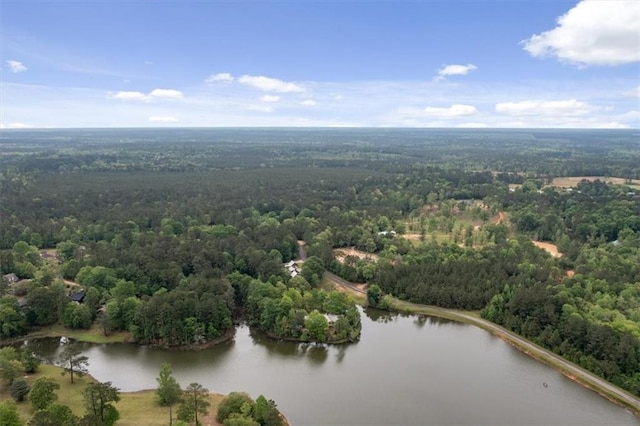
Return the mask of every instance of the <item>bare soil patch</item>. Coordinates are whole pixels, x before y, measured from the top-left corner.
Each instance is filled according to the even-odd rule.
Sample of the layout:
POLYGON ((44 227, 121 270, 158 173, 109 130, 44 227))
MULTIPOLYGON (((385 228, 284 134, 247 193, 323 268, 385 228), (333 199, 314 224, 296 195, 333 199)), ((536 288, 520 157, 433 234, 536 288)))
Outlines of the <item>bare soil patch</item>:
POLYGON ((405 234, 401 235, 401 238, 403 238, 407 240, 420 240, 421 235, 416 233, 408 233, 410 234, 405 234))
POLYGON ((334 250, 335 256, 337 261, 341 263, 345 262, 346 257, 351 256, 356 257, 360 259, 369 260, 377 262, 380 256, 373 254, 358 250, 352 247, 350 248, 342 248, 334 250))
POLYGON ((559 252, 557 246, 554 244, 547 242, 536 241, 532 241, 535 246, 539 248, 543 249, 553 256, 554 258, 558 258, 562 257, 563 254, 559 252))

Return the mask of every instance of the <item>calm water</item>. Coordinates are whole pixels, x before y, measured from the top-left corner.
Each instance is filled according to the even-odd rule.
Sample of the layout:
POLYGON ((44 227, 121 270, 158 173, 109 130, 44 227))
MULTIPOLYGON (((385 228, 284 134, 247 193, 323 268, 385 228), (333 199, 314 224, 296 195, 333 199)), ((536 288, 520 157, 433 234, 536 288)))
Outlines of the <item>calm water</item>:
MULTIPOLYGON (((247 327, 238 327, 235 340, 204 351, 182 352, 145 348, 132 345, 84 345, 84 352, 89 358, 91 374, 100 381, 111 381, 125 392, 154 387, 161 362, 171 362, 176 379, 184 386, 196 381, 214 392, 248 391, 254 398, 261 394, 275 400, 293 425, 636 425, 640 425, 640 418, 567 379, 559 373, 524 355, 499 339, 476 327, 430 318, 387 316, 375 311, 368 311, 363 317, 362 339, 358 344, 332 347, 275 342, 250 332, 247 327)), ((42 342, 37 344, 44 355, 53 356, 58 345, 42 342)))

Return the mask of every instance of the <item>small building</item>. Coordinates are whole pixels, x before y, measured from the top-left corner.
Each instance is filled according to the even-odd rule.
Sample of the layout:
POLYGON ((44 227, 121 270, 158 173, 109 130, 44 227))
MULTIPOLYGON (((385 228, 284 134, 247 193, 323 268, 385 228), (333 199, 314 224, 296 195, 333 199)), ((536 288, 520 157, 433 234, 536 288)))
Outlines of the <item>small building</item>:
POLYGON ((292 278, 298 275, 301 271, 299 267, 295 262, 295 261, 292 260, 284 264, 285 270, 286 268, 288 272, 291 278, 292 278))
POLYGON ((3 280, 6 284, 13 284, 19 281, 19 279, 15 273, 10 273, 2 276, 3 280))
POLYGON ((68 296, 70 301, 78 303, 83 303, 84 299, 86 295, 86 291, 84 290, 79 290, 81 291, 73 292, 68 296))
POLYGON ((396 232, 392 230, 393 231, 384 231, 378 232, 378 235, 383 236, 395 236, 396 234, 396 232))

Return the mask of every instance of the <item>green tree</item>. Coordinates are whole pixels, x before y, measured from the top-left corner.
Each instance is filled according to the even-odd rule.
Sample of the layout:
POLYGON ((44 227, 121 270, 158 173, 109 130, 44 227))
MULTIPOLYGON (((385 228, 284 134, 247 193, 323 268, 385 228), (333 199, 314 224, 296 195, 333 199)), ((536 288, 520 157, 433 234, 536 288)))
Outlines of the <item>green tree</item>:
POLYGON ((20 402, 24 401, 25 396, 29 393, 29 386, 25 380, 21 378, 13 380, 9 387, 9 392, 16 402, 20 402))
POLYGON ((319 257, 315 256, 311 256, 306 259, 301 272, 303 278, 304 278, 313 286, 317 286, 320 282, 322 278, 325 267, 323 261, 319 257))
POLYGON ((191 383, 185 390, 183 394, 183 398, 180 406, 178 410, 178 420, 189 421, 194 420, 196 425, 199 425, 198 414, 206 415, 210 406, 209 393, 208 389, 202 387, 202 385, 197 383, 191 383))
POLYGON ((20 418, 16 404, 11 401, 0 403, 0 425, 5 426, 24 426, 24 422, 20 418))
POLYGON ((51 403, 46 408, 38 410, 31 419, 28 424, 30 426, 78 426, 80 421, 78 417, 74 415, 70 408, 68 406, 56 403, 51 403))
POLYGON ((70 375, 71 383, 74 383, 74 374, 81 377, 89 371, 87 370, 88 364, 88 357, 81 354, 80 349, 74 344, 70 344, 65 347, 58 359, 60 365, 63 369, 62 375, 68 374, 70 375))
POLYGON ((171 426, 173 421, 172 414, 172 406, 180 402, 182 398, 182 391, 180 385, 172 375, 171 365, 167 363, 162 363, 159 375, 156 379, 158 383, 158 387, 156 390, 159 404, 165 406, 169 406, 169 425, 171 426))
POLYGON ((91 326, 92 320, 92 314, 87 306, 83 304, 69 303, 66 307, 64 311, 64 323, 66 327, 73 329, 87 329, 91 326))
POLYGON ((261 394, 256 400, 253 409, 253 416, 260 425, 267 426, 280 426, 284 424, 281 416, 276 404, 273 400, 268 400, 261 394))
POLYGON ((25 330, 25 322, 24 317, 21 313, 16 298, 12 296, 5 296, 0 299, 0 339, 11 338, 23 334, 25 330))
POLYGON ((237 413, 233 413, 223 422, 223 426, 260 426, 260 423, 251 417, 241 414, 237 413))
POLYGON ((0 379, 5 386, 9 386, 13 381, 23 373, 23 369, 21 363, 14 359, 2 358, 0 355, 0 379))
POLYGON ((311 338, 320 342, 324 342, 327 337, 328 325, 328 321, 326 317, 322 314, 316 310, 313 310, 305 319, 304 323, 309 335, 311 338))
POLYGON ((109 426, 114 424, 119 418, 119 411, 110 403, 120 401, 119 389, 115 387, 108 381, 103 383, 89 383, 84 391, 84 398, 87 416, 100 420, 102 425, 109 426))
POLYGON ((27 349, 22 351, 21 358, 21 362, 24 369, 26 373, 30 374, 36 372, 41 362, 40 358, 37 357, 34 352, 27 349))
POLYGON ((40 377, 35 380, 29 393, 29 399, 35 411, 36 410, 43 410, 50 404, 57 400, 56 390, 60 389, 60 386, 54 379, 46 377, 40 377))
POLYGON ((218 406, 218 409, 216 417, 219 423, 224 423, 233 413, 243 415, 243 406, 250 405, 248 406, 253 406, 254 402, 248 394, 240 392, 232 392, 223 399, 218 406))
POLYGON ((383 292, 379 286, 375 284, 371 285, 367 288, 367 300, 369 305, 373 307, 377 307, 378 306, 383 295, 383 292))

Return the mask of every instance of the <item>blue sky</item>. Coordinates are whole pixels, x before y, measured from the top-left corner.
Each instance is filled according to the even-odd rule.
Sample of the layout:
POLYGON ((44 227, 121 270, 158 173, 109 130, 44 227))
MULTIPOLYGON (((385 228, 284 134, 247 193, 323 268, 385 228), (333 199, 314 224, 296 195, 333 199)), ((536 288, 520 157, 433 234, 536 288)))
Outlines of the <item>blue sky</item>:
POLYGON ((350 1, 109 1, 1 0, 0 5, 0 127, 288 126, 500 127, 640 128, 640 2, 617 0, 561 1, 548 0, 350 1))

